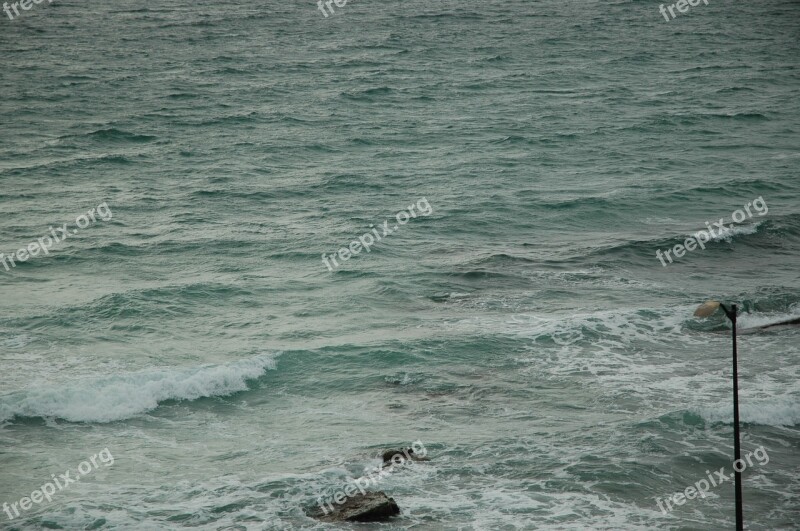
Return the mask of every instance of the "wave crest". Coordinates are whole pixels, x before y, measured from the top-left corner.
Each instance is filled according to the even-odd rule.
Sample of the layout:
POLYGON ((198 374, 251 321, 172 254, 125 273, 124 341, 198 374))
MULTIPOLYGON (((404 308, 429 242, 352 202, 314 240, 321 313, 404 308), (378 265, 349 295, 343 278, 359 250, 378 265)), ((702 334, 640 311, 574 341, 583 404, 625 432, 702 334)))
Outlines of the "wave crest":
MULTIPOLYGON (((800 425, 800 403, 795 397, 785 396, 768 399, 748 400, 744 403, 740 403, 740 422, 777 427, 789 427, 800 425)), ((731 404, 697 408, 690 410, 707 422, 733 424, 733 409, 731 404)))
POLYGON ((0 396, 0 422, 9 421, 16 417, 27 418, 58 418, 73 422, 91 422, 106 423, 125 419, 157 408, 160 402, 168 400, 193 400, 204 397, 225 396, 248 389, 247 382, 263 375, 267 370, 275 368, 275 356, 267 354, 219 365, 205 365, 198 367, 149 370, 77 381, 61 386, 33 388, 0 396))

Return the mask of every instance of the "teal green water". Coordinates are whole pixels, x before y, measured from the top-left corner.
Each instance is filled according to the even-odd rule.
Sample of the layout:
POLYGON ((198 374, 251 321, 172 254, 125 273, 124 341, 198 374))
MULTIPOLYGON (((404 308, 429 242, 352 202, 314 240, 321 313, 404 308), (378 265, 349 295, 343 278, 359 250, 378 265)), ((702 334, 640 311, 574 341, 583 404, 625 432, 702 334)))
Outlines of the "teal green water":
MULTIPOLYGON (((731 465, 733 451, 729 335, 722 315, 698 322, 691 311, 712 297, 742 304, 742 329, 800 315, 798 166, 800 4, 787 0, 744 2, 712 0, 667 23, 653 2, 349 2, 326 19, 314 3, 178 2, 141 5, 60 1, 38 4, 15 20, 0 19, 0 251, 7 257, 66 223, 75 234, 0 274, 0 503, 12 504, 106 448, 114 459, 12 519, 0 511, 0 529, 331 529, 303 512, 379 463, 380 451, 421 440, 432 460, 397 472, 376 486, 396 499, 403 513, 390 523, 340 526, 344 529, 494 530, 533 529, 733 529, 733 491, 730 481, 664 514, 656 503, 731 465), (663 267, 656 255, 750 203, 750 215, 722 236, 663 267), (386 222, 392 233, 330 271, 322 260, 386 222), (431 208, 401 225, 395 215, 424 199, 431 208), (105 203, 110 215, 78 223, 75 219, 105 203)), ((743 450, 765 449, 770 461, 744 470, 745 520, 749 529, 796 529, 800 516, 800 331, 781 329, 739 336, 743 450)))

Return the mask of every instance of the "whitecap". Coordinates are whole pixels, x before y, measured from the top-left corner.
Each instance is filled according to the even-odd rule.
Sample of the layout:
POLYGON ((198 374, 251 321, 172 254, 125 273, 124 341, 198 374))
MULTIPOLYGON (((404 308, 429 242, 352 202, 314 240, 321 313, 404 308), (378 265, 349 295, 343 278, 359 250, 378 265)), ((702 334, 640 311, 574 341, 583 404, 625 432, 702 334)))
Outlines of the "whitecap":
POLYGON ((28 417, 59 418, 74 422, 112 422, 128 418, 157 408, 160 402, 168 400, 193 400, 203 397, 224 396, 249 389, 247 382, 263 375, 267 369, 275 369, 275 356, 269 353, 224 364, 185 368, 165 368, 74 381, 61 385, 54 383, 49 386, 36 387, 0 396, 0 421, 7 421, 17 417, 28 417))

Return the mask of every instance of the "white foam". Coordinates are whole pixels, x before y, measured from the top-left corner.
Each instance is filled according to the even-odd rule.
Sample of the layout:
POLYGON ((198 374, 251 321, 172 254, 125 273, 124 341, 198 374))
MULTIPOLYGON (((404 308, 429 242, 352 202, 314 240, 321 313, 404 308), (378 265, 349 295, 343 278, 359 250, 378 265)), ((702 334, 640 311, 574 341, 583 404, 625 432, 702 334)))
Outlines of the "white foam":
POLYGON ((14 350, 22 349, 33 341, 32 337, 26 334, 20 334, 1 340, 0 343, 4 349, 16 349, 14 350))
MULTIPOLYGON (((800 425, 800 399, 790 396, 782 396, 773 398, 757 400, 749 400, 745 403, 740 403, 740 421, 754 424, 774 426, 791 426, 800 425)), ((733 417, 732 404, 727 404, 708 407, 698 407, 692 411, 700 416, 707 422, 733 423, 733 417)))
POLYGON ((637 342, 657 342, 661 340, 654 334, 676 336, 691 342, 692 338, 684 335, 683 326, 692 310, 692 305, 680 305, 669 308, 592 310, 587 309, 575 310, 567 314, 539 313, 518 313, 500 317, 479 316, 458 321, 452 326, 460 328, 488 328, 496 332, 530 338, 535 343, 540 340, 549 338, 558 345, 569 346, 584 343, 594 335, 593 341, 622 349, 626 349, 637 342))
MULTIPOLYGON (((716 226, 712 226, 712 228, 717 235, 710 239, 715 242, 724 241, 730 242, 735 236, 748 235, 756 233, 762 222, 756 222, 756 223, 744 225, 727 225, 725 232, 720 232, 716 226)), ((689 235, 693 236, 694 234, 689 235)))
POLYGON ((247 381, 257 378, 267 370, 276 368, 274 355, 265 354, 225 364, 185 368, 169 368, 74 381, 62 385, 55 383, 0 396, 0 421, 7 421, 16 417, 53 417, 75 422, 110 422, 125 419, 156 408, 160 402, 167 400, 192 400, 203 397, 224 396, 247 389, 247 381))
POLYGON ((800 313, 758 314, 743 313, 737 316, 737 329, 743 329, 763 326, 782 322, 794 319, 800 318, 800 313))

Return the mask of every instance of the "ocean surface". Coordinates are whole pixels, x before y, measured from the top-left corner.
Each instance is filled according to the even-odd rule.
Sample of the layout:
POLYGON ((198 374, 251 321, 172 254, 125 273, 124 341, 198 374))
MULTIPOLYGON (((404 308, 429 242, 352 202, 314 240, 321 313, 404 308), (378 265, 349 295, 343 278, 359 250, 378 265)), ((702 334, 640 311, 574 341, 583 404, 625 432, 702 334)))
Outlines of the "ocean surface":
MULTIPOLYGON (((0 250, 6 258, 0 265, 0 504, 0 529, 419 530, 713 530, 734 528, 734 490, 730 480, 666 511, 659 504, 733 462, 730 327, 721 311, 702 321, 691 314, 707 298, 740 304, 740 329, 800 316, 800 2, 711 0, 666 21, 656 1, 350 1, 325 17, 314 2, 57 0, 35 4, 12 20, 0 11, 0 250), (383 478, 374 488, 394 497, 403 512, 389 523, 332 525, 318 522, 305 513, 377 465, 382 450, 423 443, 429 458, 383 478), (722 219, 730 229, 679 257, 675 246, 722 219), (45 500, 22 500, 69 470, 76 479, 45 500), (382 236, 369 248, 340 251, 367 234, 382 236)), ((743 451, 769 454, 744 471, 744 521, 751 530, 800 529, 800 328, 783 328, 738 337, 743 451)))

